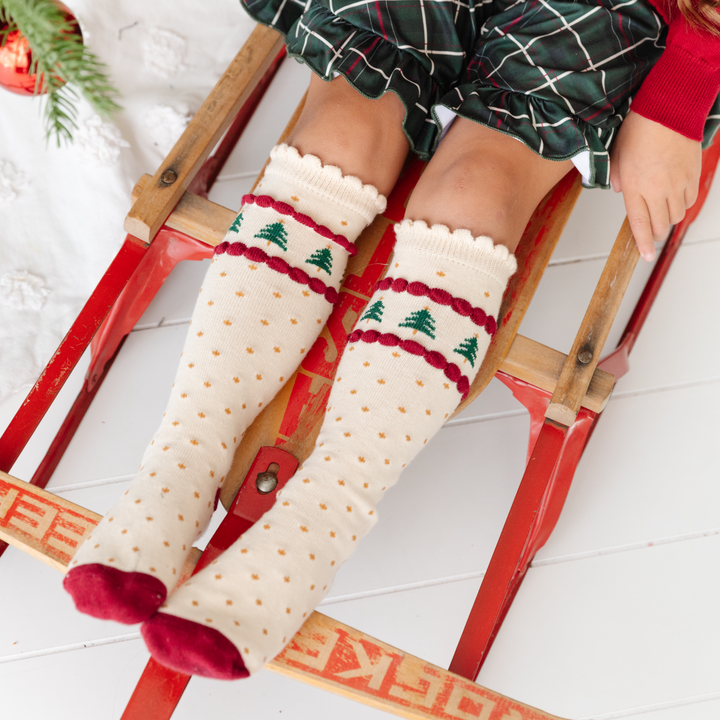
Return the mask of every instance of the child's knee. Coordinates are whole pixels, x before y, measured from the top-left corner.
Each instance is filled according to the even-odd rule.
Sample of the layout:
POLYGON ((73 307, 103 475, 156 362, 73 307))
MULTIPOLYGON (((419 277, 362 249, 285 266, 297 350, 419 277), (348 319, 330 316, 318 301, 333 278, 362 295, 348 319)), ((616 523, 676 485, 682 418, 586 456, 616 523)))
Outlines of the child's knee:
POLYGON ((305 108, 287 142, 304 154, 314 154, 324 163, 340 167, 344 174, 357 176, 365 183, 373 184, 385 196, 392 189, 409 149, 402 127, 404 110, 399 99, 391 93, 375 100, 366 98, 359 93, 341 77, 329 82, 315 79, 311 86, 305 108))

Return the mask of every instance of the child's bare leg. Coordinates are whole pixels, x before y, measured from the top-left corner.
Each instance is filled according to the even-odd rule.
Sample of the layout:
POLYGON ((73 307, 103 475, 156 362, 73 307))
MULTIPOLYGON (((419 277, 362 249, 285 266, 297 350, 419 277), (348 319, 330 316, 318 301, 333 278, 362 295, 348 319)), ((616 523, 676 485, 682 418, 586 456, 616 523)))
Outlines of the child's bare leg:
POLYGON ((230 466, 235 448, 246 428, 290 376, 327 321, 357 235, 385 205, 385 199, 371 183, 376 183, 386 192, 393 184, 408 148, 397 115, 397 97, 376 102, 350 95, 344 81, 323 84, 314 81, 307 109, 293 138, 302 151, 286 145, 276 147, 256 195, 244 198, 242 210, 218 248, 202 287, 166 413, 150 447, 146 450, 138 476, 77 553, 64 583, 80 610, 92 615, 130 623, 150 618, 176 583, 188 550, 210 520, 216 493, 230 466), (379 128, 387 123, 397 131, 381 135, 379 128), (361 177, 350 177, 345 167, 361 177))
POLYGON ((329 83, 312 76, 307 100, 299 121, 286 142, 303 154, 317 155, 324 164, 340 167, 345 175, 355 176, 377 188, 385 197, 393 188, 409 150, 409 145, 402 129, 405 109, 395 94, 389 93, 374 101, 361 95, 340 76, 329 83))
POLYGON ((513 253, 528 221, 541 199, 572 167, 572 160, 557 162, 540 157, 516 139, 459 117, 451 127, 418 183, 409 201, 406 216, 413 220, 424 220, 428 225, 443 224, 452 230, 466 228, 475 236, 489 236, 497 244, 503 244, 513 253))

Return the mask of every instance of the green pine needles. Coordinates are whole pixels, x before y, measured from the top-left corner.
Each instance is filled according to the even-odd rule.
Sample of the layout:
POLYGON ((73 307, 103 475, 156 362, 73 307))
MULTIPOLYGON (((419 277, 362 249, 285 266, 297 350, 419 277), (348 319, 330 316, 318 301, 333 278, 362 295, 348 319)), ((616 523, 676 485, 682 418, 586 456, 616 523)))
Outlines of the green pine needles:
POLYGON ((287 251, 287 243, 288 235, 283 225, 283 223, 279 221, 265 226, 254 236, 257 239, 263 239, 278 245, 283 251, 287 251))
POLYGON ((413 334, 419 331, 427 335, 432 339, 436 339, 435 332, 435 321, 427 307, 410 314, 403 322, 399 323, 399 327, 404 327, 413 329, 413 334))
POLYGON ((465 358, 465 361, 469 361, 473 369, 477 358, 478 346, 478 340, 476 336, 472 336, 462 341, 458 347, 452 351, 459 354, 465 358))
POLYGON ((46 135, 48 140, 53 134, 59 147, 63 141, 72 141, 72 131, 77 128, 75 103, 79 98, 78 90, 99 114, 106 117, 121 108, 115 100, 120 94, 111 84, 104 71, 105 67, 84 45, 76 30, 75 22, 68 19, 62 9, 52 0, 0 0, 0 23, 9 25, 4 31, 0 31, 0 45, 4 44, 8 33, 18 30, 27 40, 32 52, 32 63, 30 74, 37 74, 35 94, 47 92, 44 108, 46 135))
POLYGON ((370 320, 381 321, 385 307, 382 299, 378 299, 367 309, 360 319, 360 321, 366 320, 368 323, 370 320))
POLYGON ((321 248, 313 253, 311 257, 304 262, 307 264, 317 265, 318 271, 323 270, 328 274, 331 274, 332 266, 332 257, 331 250, 327 248, 321 248))
POLYGON ((231 231, 237 233, 239 233, 242 224, 243 214, 244 213, 240 212, 235 219, 229 229, 229 233, 231 231))

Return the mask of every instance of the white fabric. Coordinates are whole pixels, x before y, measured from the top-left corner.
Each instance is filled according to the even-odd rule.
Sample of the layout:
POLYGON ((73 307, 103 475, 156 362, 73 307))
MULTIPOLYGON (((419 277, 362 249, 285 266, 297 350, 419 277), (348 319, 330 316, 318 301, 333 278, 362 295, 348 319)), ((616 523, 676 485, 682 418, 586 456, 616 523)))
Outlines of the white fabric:
MULTIPOLYGON (((437 431, 462 398, 455 385, 421 357, 377 343, 367 344, 361 341, 350 345, 342 358, 328 402, 327 413, 314 452, 280 493, 274 507, 213 563, 178 589, 160 611, 209 626, 223 633, 237 647, 250 674, 256 672, 282 649, 330 589, 335 573, 377 520, 376 506, 387 488, 393 485, 403 469, 437 431)), ((465 299, 494 316, 498 311, 505 286, 517 263, 503 246, 494 247, 488 238, 473 239, 466 229, 451 234, 447 228, 406 221, 398 227, 394 269, 407 280, 469 291, 465 299)), ((401 319, 422 308, 439 318, 432 334, 436 336, 433 347, 459 366, 471 381, 481 364, 489 336, 472 321, 423 296, 377 290, 367 308, 383 300, 388 311, 378 320, 370 320, 369 328, 418 342, 429 348, 427 335, 402 326, 401 319), (465 338, 480 336, 480 351, 472 364, 452 352, 465 338)), ((357 327, 367 328, 362 316, 357 327)))
POLYGON ((328 165, 323 166, 319 158, 312 155, 301 156, 296 148, 281 143, 272 149, 270 154, 271 162, 257 188, 256 194, 268 195, 274 198, 288 196, 288 188, 292 188, 288 201, 294 210, 317 220, 322 217, 322 223, 334 233, 345 237, 357 238, 362 230, 380 213, 386 209, 386 200, 373 185, 364 185, 358 177, 343 175, 339 167, 328 165))
MULTIPOLYGON (((160 426, 143 457, 140 471, 121 500, 112 508, 76 554, 69 568, 98 563, 126 571, 141 572, 159 578, 170 592, 175 585, 190 547, 208 525, 217 489, 230 467, 234 452, 246 428, 286 382, 325 325, 333 306, 323 295, 262 263, 228 252, 214 256, 200 292, 168 406, 160 426)), ((356 177, 343 177, 335 166, 323 166, 315 156, 300 157, 294 149, 282 145, 271 153, 272 160, 266 171, 271 178, 274 200, 316 208, 315 223, 338 226, 345 217, 353 231, 350 241, 374 218, 374 213, 359 220, 348 208, 364 204, 384 208, 385 200, 374 187, 362 184, 356 177), (295 174, 304 178, 304 183, 285 181, 286 173, 278 173, 275 164, 287 171, 288 155, 295 174), (343 198, 344 204, 332 202, 335 196, 343 198), (326 202, 318 204, 319 189, 326 202)), ((307 225, 272 208, 247 203, 225 237, 226 241, 261 248, 265 253, 303 271, 338 291, 348 259, 348 251, 307 225)))
MULTIPOLYGON (((124 240, 122 222, 130 206, 131 187, 144 172, 153 172, 176 138, 158 138, 143 119, 148 111, 159 104, 185 115, 196 111, 255 25, 236 0, 221 0, 199 5, 196 0, 178 0, 149 3, 145 0, 65 0, 80 21, 88 47, 109 66, 111 77, 122 93, 123 112, 112 118, 112 127, 102 127, 85 101, 80 104, 80 125, 75 144, 58 149, 53 141, 45 142, 39 100, 0 90, 0 274, 3 284, 0 288, 0 401, 36 379, 124 240), (6 285, 22 275, 44 294, 44 303, 34 301, 21 306, 7 299, 6 285), (164 78, 156 73, 162 67, 164 78)), ((175 122, 174 131, 179 134, 183 124, 175 122)))

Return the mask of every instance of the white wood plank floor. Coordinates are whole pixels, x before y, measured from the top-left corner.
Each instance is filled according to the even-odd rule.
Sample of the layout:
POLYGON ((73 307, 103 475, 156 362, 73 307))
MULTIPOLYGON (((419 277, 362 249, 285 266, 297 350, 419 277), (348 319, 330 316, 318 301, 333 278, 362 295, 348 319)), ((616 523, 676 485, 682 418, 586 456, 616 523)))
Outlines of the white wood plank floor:
MULTIPOLYGON (((712 720, 720 717, 720 424, 720 352, 718 272, 720 265, 720 181, 686 240, 632 356, 632 371, 621 381, 583 459, 555 534, 536 558, 478 681, 529 704, 574 720, 641 717, 647 720, 712 720)), ((523 471, 528 429, 527 413, 499 383, 493 383, 478 401, 439 433, 381 506, 381 523, 341 572, 322 611, 434 663, 447 666, 523 471)), ((4 719, 94 720, 119 718, 148 657, 136 630, 76 614, 57 573, 11 548, 0 561, 0 700, 4 719)), ((130 480, 166 401, 205 263, 180 264, 131 335, 48 488, 100 513, 108 509, 130 480)), ((566 352, 624 215, 621 199, 609 192, 584 192, 522 328, 522 333, 566 352)), ((282 717, 291 720, 370 719, 383 714, 266 672, 237 684, 193 679, 175 715, 179 720, 282 717)), ((213 200, 236 208, 308 81, 305 68, 287 62, 212 193, 213 200)), ((78 370, 12 473, 28 480, 81 383, 84 368, 78 370)), ((650 270, 640 267, 609 344, 615 341, 650 270)), ((0 406, 0 427, 6 426, 22 399, 19 395, 0 406)))

